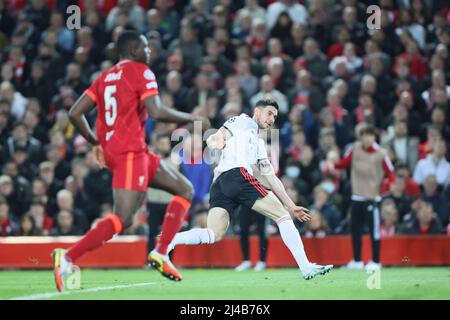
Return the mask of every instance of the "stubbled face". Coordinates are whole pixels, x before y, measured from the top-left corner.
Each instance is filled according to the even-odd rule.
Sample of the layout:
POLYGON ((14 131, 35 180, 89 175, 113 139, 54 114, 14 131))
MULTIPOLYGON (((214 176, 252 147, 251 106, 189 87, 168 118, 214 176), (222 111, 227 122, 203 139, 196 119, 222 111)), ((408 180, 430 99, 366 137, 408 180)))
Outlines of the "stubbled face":
POLYGON ((260 129, 267 129, 273 126, 274 123, 278 115, 278 111, 275 107, 268 105, 270 106, 266 106, 263 108, 259 107, 255 109, 255 119, 260 129))

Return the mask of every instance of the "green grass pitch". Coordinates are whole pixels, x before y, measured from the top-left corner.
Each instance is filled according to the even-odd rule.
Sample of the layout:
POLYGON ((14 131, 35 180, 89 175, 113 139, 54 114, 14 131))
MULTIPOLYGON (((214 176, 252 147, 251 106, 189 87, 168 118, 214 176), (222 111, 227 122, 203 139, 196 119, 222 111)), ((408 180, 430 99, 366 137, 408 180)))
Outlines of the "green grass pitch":
MULTIPOLYGON (((182 269, 183 281, 179 283, 172 282, 164 278, 154 270, 93 270, 85 269, 81 271, 81 289, 60 294, 56 293, 52 271, 0 271, 0 299, 152 299, 174 300, 185 299, 199 300, 203 299, 246 300, 271 299, 277 300, 284 299, 294 300, 303 299, 450 299, 450 267, 430 268, 416 268, 412 267, 392 268, 382 268, 380 275, 380 288, 371 290, 366 286, 370 275, 364 270, 348 270, 336 268, 327 274, 308 281, 302 279, 297 269, 269 269, 262 272, 247 271, 239 272, 229 269, 182 269)), ((376 280, 372 279, 371 283, 376 286, 376 280)))

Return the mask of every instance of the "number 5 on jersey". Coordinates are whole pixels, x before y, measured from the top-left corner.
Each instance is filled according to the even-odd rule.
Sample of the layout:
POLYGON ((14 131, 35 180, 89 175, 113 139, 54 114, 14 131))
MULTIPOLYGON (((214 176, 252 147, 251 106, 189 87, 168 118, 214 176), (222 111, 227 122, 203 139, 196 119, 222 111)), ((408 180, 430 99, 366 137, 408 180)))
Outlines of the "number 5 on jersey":
MULTIPOLYGON (((104 96, 105 106, 105 116, 106 124, 109 126, 113 126, 117 116, 117 101, 115 97, 113 95, 117 90, 117 86, 115 85, 105 86, 104 96)), ((106 134, 106 141, 108 141, 114 132, 113 129, 112 131, 108 131, 106 134)))

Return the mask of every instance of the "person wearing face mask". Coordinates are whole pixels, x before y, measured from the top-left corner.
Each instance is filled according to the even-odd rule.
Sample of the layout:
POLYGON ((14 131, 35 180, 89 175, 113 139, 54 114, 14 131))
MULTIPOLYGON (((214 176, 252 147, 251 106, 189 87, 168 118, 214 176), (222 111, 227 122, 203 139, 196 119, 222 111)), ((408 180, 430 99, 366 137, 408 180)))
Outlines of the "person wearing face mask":
POLYGON ((385 150, 381 149, 379 145, 375 142, 376 134, 375 128, 369 124, 361 128, 358 135, 360 139, 352 145, 340 161, 329 161, 328 166, 329 170, 351 168, 351 183, 352 187, 351 208, 351 228, 353 251, 354 259, 348 263, 347 267, 354 269, 362 269, 364 265, 361 259, 361 251, 363 230, 366 224, 369 226, 372 244, 372 260, 366 265, 366 269, 381 269, 380 258, 380 215, 379 204, 381 199, 379 191, 385 174, 392 181, 394 178, 394 168, 385 150))

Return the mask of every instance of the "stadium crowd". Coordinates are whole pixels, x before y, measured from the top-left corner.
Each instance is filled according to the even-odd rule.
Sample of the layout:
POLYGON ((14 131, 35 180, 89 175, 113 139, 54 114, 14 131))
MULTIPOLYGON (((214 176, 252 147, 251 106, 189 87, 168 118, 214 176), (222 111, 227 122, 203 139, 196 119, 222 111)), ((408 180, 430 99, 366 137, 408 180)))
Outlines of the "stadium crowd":
MULTIPOLYGON (((271 154, 284 185, 295 202, 311 209, 313 220, 299 227, 304 236, 313 237, 349 233, 348 213, 351 190, 349 171, 329 171, 327 163, 342 157, 362 126, 369 123, 376 127, 380 146, 386 150, 395 167, 395 176, 384 180, 381 190, 382 237, 398 234, 450 234, 450 107, 450 6, 447 1, 417 0, 303 0, 260 1, 256 0, 156 0, 140 1, 0 0, 0 236, 21 235, 82 235, 98 218, 112 211, 111 176, 107 170, 98 168, 89 144, 73 129, 67 111, 98 74, 118 62, 113 42, 124 29, 134 29, 147 36, 152 53, 150 66, 156 75, 162 100, 166 105, 208 116, 214 128, 220 127, 225 120, 242 112, 251 113, 254 102, 269 95, 278 101, 280 108, 277 123, 280 139, 271 141, 271 154), (75 30, 68 30, 66 8, 73 3, 81 7, 81 27, 75 30), (373 3, 381 8, 381 29, 368 29, 366 7, 373 3)), ((187 225, 204 226, 213 167, 207 163, 197 164, 202 156, 202 136, 192 135, 185 143, 180 155, 184 161, 178 167, 193 183, 196 193, 187 225)), ((148 132, 152 137, 149 143, 169 163, 171 149, 177 142, 170 139, 175 126, 148 121, 148 132)), ((147 201, 149 210, 142 209, 131 228, 124 233, 149 234, 149 228, 145 222, 152 210, 163 212, 167 198, 150 188, 147 201)), ((276 226, 269 224, 268 231, 275 234, 276 226)), ((236 232, 240 224, 235 222, 231 232, 236 232)), ((88 119, 92 124, 96 118, 93 113, 88 119)))

